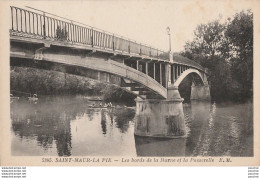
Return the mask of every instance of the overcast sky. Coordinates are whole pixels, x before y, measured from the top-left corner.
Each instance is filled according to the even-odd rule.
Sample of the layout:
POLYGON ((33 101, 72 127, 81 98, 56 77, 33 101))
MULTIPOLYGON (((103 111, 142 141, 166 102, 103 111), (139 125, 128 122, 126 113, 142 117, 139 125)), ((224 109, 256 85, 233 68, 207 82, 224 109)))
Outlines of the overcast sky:
POLYGON ((184 1, 105 1, 78 1, 74 2, 66 1, 64 2, 56 1, 48 3, 32 2, 23 3, 18 5, 14 3, 13 5, 20 7, 30 6, 39 9, 52 13, 102 29, 140 42, 145 43, 157 48, 168 50, 169 48, 168 36, 166 30, 167 25, 171 28, 172 40, 172 51, 175 52, 183 51, 185 42, 193 38, 193 32, 197 25, 203 23, 219 18, 220 14, 222 15, 222 20, 232 16, 237 12, 251 8, 249 4, 238 0, 236 1, 210 1, 199 1, 188 0, 184 1))

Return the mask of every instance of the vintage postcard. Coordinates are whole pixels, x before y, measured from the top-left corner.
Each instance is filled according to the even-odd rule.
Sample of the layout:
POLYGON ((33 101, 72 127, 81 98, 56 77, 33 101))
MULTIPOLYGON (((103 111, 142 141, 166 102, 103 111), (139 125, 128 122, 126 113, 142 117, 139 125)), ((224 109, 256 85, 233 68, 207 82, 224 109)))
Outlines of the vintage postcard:
POLYGON ((0 74, 1 117, 0 124, 0 166, 179 166, 260 166, 259 146, 259 89, 259 70, 260 1, 206 1, 202 0, 172 1, 116 1, 12 1, 0 2, 1 67, 0 74))

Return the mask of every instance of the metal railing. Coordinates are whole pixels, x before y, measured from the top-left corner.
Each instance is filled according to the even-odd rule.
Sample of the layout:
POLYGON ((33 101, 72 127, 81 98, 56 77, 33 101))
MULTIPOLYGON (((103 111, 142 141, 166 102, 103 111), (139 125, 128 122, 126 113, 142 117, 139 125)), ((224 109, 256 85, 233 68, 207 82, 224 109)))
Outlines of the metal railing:
POLYGON ((187 58, 177 54, 174 54, 174 62, 179 63, 177 64, 187 65, 200 70, 201 71, 206 72, 204 73, 208 73, 204 70, 206 69, 204 68, 198 63, 193 60, 191 60, 187 58))
MULTIPOLYGON (((110 51, 114 51, 143 56, 147 56, 158 59, 162 60, 169 61, 169 53, 135 41, 93 27, 77 22, 61 17, 48 13, 43 12, 42 14, 24 9, 12 6, 10 6, 11 14, 11 26, 10 30, 16 34, 32 38, 44 39, 51 40, 64 41, 68 43, 77 44, 81 44, 110 51)), ((203 71, 205 69, 194 61, 181 57, 175 61, 184 64, 186 64, 203 71)))
MULTIPOLYGON (((113 51, 118 51, 126 53, 133 54, 142 55, 157 58, 166 52, 143 44, 142 44, 132 40, 121 37, 117 35, 94 28, 86 25, 80 24, 76 22, 50 16, 44 13, 42 14, 35 12, 23 9, 16 7, 10 6, 11 10, 11 30, 33 38, 39 38, 53 40, 59 40, 73 43, 77 43, 84 44, 90 46, 113 51)), ((170 60, 166 58, 162 58, 162 60, 170 60)))

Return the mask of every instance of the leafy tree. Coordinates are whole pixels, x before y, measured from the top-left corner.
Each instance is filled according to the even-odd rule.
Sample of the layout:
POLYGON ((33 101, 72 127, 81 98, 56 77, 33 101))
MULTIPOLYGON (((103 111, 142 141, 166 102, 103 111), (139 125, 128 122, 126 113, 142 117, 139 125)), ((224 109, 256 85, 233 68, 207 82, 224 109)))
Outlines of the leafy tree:
POLYGON ((194 30, 194 38, 192 41, 186 42, 185 49, 181 54, 199 63, 204 67, 208 68, 210 72, 209 81, 211 85, 211 93, 213 100, 219 101, 226 100, 241 101, 246 100, 251 97, 252 98, 253 65, 253 15, 250 10, 245 12, 243 11, 235 15, 233 19, 229 19, 222 24, 219 19, 205 24, 201 24, 194 30))
POLYGON ((223 40, 224 32, 225 27, 218 21, 220 20, 215 20, 215 21, 204 24, 199 25, 194 32, 194 34, 195 38, 190 42, 186 42, 184 55, 188 57, 189 57, 197 62, 205 65, 205 63, 209 57, 217 56, 221 54, 221 45, 223 40))
POLYGON ((245 12, 244 11, 237 13, 232 21, 228 24, 227 29, 225 33, 226 38, 229 43, 230 55, 230 61, 231 67, 232 77, 240 83, 242 87, 242 95, 248 97, 252 96, 253 88, 253 13, 249 10, 245 12))

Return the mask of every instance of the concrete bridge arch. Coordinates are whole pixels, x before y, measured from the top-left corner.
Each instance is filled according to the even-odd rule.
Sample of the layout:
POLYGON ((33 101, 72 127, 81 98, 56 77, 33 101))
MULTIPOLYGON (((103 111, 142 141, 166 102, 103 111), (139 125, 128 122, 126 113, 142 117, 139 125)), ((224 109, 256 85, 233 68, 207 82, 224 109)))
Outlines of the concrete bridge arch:
POLYGON ((189 70, 185 70, 181 75, 174 83, 174 87, 178 87, 181 83, 187 76, 192 75, 193 79, 194 79, 193 82, 194 83, 203 85, 205 85, 203 84, 207 82, 207 78, 202 76, 204 75, 196 69, 187 69, 189 70))
MULTIPOLYGON (((210 100, 210 89, 208 83, 206 74, 196 69, 187 69, 189 70, 185 70, 174 83, 172 87, 173 89, 177 90, 179 86, 184 79, 189 76, 192 76, 191 96, 190 99, 193 100, 210 100)), ((177 93, 176 96, 180 97, 177 93)))

